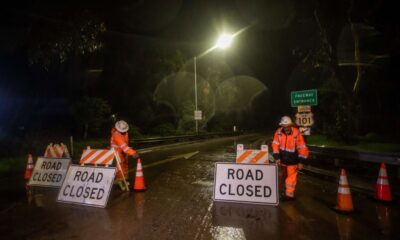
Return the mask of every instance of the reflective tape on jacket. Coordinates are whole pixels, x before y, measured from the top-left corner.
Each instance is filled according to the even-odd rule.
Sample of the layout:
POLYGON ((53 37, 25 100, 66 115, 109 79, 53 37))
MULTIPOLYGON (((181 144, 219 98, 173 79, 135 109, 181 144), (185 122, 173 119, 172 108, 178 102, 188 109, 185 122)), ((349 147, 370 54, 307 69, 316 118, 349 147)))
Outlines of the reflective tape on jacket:
POLYGON ((297 151, 298 155, 304 158, 308 158, 309 152, 303 137, 298 129, 294 127, 291 127, 291 133, 286 135, 283 131, 283 127, 279 128, 275 131, 274 138, 272 142, 272 148, 274 153, 278 153, 281 151, 292 152, 292 153, 297 151))
POLYGON ((129 147, 128 144, 129 140, 128 133, 125 133, 123 134, 114 129, 112 129, 112 132, 110 140, 110 144, 117 152, 121 153, 122 151, 129 155, 133 155, 137 152, 136 151, 129 147))

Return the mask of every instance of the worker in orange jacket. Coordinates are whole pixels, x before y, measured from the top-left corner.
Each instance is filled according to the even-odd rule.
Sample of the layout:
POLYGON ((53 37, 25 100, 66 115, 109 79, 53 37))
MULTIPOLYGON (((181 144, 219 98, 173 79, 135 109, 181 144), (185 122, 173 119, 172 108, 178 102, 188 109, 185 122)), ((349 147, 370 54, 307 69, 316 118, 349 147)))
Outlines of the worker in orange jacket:
POLYGON ((125 121, 121 120, 115 123, 115 128, 112 128, 111 133, 111 137, 110 141, 111 147, 115 149, 118 154, 121 161, 120 164, 122 171, 122 173, 117 169, 116 179, 120 184, 123 179, 122 174, 126 177, 124 178, 127 179, 129 170, 128 165, 128 156, 132 156, 134 158, 138 158, 139 156, 136 151, 129 147, 129 139, 128 135, 129 125, 125 121))
POLYGON ((293 200, 294 198, 295 186, 296 188, 298 170, 301 170, 303 167, 304 160, 308 158, 309 152, 303 137, 300 131, 294 125, 290 117, 286 116, 283 116, 279 124, 281 127, 276 130, 272 144, 273 154, 274 159, 277 165, 281 167, 282 172, 282 176, 285 180, 285 194, 282 200, 293 200))

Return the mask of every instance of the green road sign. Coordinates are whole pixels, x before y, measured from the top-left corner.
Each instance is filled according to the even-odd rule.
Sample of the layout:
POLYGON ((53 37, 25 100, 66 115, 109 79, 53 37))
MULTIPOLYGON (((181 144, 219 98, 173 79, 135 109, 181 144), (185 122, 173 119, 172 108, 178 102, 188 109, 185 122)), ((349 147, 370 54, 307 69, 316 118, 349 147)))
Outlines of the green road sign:
POLYGON ((291 94, 291 106, 293 107, 311 105, 309 106, 314 106, 318 104, 317 91, 316 89, 312 89, 310 90, 296 91, 292 91, 291 94))

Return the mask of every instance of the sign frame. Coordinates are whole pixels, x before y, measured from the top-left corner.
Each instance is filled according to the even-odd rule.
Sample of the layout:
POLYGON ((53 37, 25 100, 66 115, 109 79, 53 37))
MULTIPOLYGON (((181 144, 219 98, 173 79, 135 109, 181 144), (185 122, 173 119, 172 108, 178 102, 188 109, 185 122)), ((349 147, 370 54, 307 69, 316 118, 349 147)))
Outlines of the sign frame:
POLYGON ((314 106, 318 105, 318 93, 317 89, 310 89, 308 90, 296 91, 292 91, 291 94, 291 105, 292 107, 305 106, 314 106), (305 94, 304 98, 300 98, 299 96, 303 97, 301 96, 305 94))
POLYGON ((240 203, 244 203, 251 204, 276 206, 279 205, 279 184, 278 169, 276 165, 272 164, 250 164, 242 163, 244 164, 239 164, 228 162, 215 162, 214 179, 213 200, 213 201, 218 202, 240 203), (275 195, 276 193, 276 202, 270 202, 272 203, 266 202, 252 201, 240 200, 218 199, 216 198, 217 180, 217 173, 218 165, 228 165, 237 166, 241 167, 248 166, 251 168, 261 168, 265 167, 269 168, 272 167, 276 170, 274 170, 275 174, 276 190, 275 195))
POLYGON ((57 196, 57 202, 70 204, 75 205, 79 205, 93 207, 102 208, 106 208, 106 207, 108 203, 109 199, 113 186, 114 181, 116 174, 116 170, 118 170, 114 167, 93 166, 86 165, 84 166, 74 164, 71 164, 69 168, 66 176, 61 187, 57 196), (108 193, 106 193, 106 197, 104 203, 104 205, 97 204, 93 204, 82 202, 70 201, 64 200, 60 200, 60 195, 63 188, 64 190, 64 183, 66 183, 68 174, 72 168, 76 168, 75 167, 79 168, 83 168, 102 169, 112 170, 115 172, 110 180, 110 184, 108 193))

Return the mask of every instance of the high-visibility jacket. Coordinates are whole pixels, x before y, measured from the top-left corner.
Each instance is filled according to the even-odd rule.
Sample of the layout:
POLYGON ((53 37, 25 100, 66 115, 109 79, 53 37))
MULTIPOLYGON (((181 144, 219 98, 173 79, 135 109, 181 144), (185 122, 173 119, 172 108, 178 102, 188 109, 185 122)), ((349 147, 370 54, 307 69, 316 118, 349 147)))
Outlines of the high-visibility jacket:
MULTIPOLYGON (((136 154, 136 151, 129 147, 129 140, 128 133, 121 133, 114 128, 113 128, 111 132, 111 136, 110 143, 111 147, 115 149, 115 150, 118 154, 120 158, 121 162, 120 164, 124 175, 127 175, 128 171, 128 160, 127 155, 131 155, 132 156, 136 154)), ((117 179, 120 175, 119 171, 118 170, 117 173, 117 179)))
POLYGON ((286 134, 282 127, 275 131, 274 138, 272 143, 273 155, 274 159, 276 160, 280 159, 282 164, 289 165, 293 165, 304 162, 302 161, 308 158, 309 152, 303 137, 299 130, 295 127, 291 127, 291 134, 286 134))

